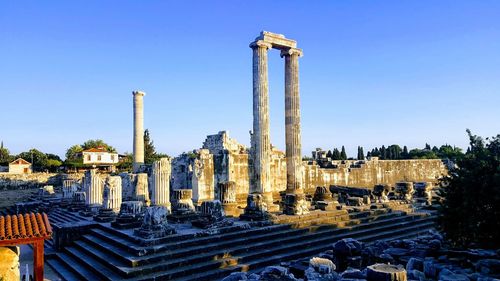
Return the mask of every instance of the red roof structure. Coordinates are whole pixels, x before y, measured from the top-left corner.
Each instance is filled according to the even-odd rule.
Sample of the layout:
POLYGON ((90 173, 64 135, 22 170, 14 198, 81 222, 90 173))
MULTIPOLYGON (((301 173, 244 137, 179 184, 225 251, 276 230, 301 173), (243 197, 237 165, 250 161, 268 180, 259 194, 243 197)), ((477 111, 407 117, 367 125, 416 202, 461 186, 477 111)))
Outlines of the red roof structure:
POLYGON ((33 244, 34 264, 34 273, 35 281, 43 281, 44 257, 44 239, 50 239, 52 235, 52 228, 46 214, 44 213, 30 213, 28 214, 24 214, 0 216, 0 246, 13 246, 23 244, 33 244))
POLYGON ((29 164, 27 165, 31 164, 31 163, 27 161, 22 158, 19 158, 15 160, 10 163, 11 164, 18 164, 16 165, 23 164, 29 164))
POLYGON ((82 151, 83 152, 108 152, 107 150, 102 147, 97 147, 99 148, 92 148, 82 151))

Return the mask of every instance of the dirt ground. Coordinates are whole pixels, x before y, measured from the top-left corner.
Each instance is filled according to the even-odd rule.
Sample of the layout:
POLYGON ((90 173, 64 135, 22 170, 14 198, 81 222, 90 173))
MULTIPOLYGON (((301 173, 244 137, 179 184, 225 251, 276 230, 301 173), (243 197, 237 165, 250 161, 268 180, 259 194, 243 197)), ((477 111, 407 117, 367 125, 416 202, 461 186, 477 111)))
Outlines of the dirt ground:
POLYGON ((24 201, 30 197, 32 195, 36 194, 38 191, 38 189, 24 189, 22 190, 4 190, 0 191, 0 208, 9 207, 14 205, 15 203, 24 201))

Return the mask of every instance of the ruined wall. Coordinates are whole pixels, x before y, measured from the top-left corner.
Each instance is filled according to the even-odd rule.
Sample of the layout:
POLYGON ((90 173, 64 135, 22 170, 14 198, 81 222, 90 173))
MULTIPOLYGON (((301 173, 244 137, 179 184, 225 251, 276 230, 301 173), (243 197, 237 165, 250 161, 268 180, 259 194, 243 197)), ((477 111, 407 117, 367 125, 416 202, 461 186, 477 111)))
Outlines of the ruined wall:
MULTIPOLYGON (((223 131, 217 134, 208 136, 203 145, 203 149, 196 150, 189 154, 183 154, 173 160, 172 167, 172 189, 186 188, 193 189, 193 201, 211 200, 218 197, 218 184, 229 181, 236 182, 237 202, 245 202, 250 186, 250 173, 252 166, 248 148, 240 144, 235 140, 228 137, 227 132, 223 131)), ((313 194, 317 186, 325 186, 336 185, 367 188, 372 188, 377 184, 387 184, 393 186, 399 181, 434 182, 440 177, 448 172, 446 165, 440 159, 408 160, 382 160, 375 159, 359 161, 355 160, 333 161, 334 168, 321 168, 315 161, 304 162, 302 167, 304 183, 304 187, 309 194, 313 194)), ((286 190, 286 163, 285 154, 281 151, 273 148, 271 158, 271 184, 275 198, 280 191, 286 190)))
POLYGON ((437 179, 448 173, 447 167, 443 161, 439 159, 413 159, 409 160, 377 160, 357 161, 349 160, 336 163, 339 168, 321 168, 315 163, 308 164, 304 161, 304 178, 306 190, 312 193, 317 186, 339 185, 357 187, 372 188, 377 184, 387 184, 393 187, 397 181, 409 181, 418 182, 422 181, 429 182, 436 182, 437 179))
POLYGON ((205 149, 201 149, 199 152, 198 157, 194 159, 193 164, 193 172, 191 180, 193 193, 193 202, 201 204, 202 201, 213 200, 215 195, 214 194, 215 187, 214 186, 214 166, 213 155, 209 153, 209 151, 205 149))
POLYGON ((0 190, 5 189, 18 189, 37 188, 45 185, 62 186, 62 179, 72 179, 79 180, 83 177, 83 173, 62 174, 54 173, 42 173, 22 174, 18 174, 0 173, 0 190))

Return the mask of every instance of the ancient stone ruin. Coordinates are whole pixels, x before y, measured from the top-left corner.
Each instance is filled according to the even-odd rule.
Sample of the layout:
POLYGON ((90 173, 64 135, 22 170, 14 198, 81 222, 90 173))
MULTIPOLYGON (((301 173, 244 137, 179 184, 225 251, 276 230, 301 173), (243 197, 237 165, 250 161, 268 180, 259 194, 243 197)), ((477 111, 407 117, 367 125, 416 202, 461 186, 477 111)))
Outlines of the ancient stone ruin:
POLYGON ((253 54, 253 126, 249 148, 241 144, 224 131, 208 136, 199 148, 174 157, 164 157, 149 165, 144 162, 144 92, 133 91, 133 166, 131 172, 116 174, 99 173, 96 169, 87 170, 82 178, 65 178, 28 202, 21 202, 7 212, 43 210, 47 212, 53 225, 54 233, 45 258, 48 264, 65 280, 367 280, 489 280, 487 276, 499 277, 498 254, 482 251, 458 253, 444 246, 442 238, 435 231, 439 202, 438 179, 448 173, 447 164, 440 160, 332 160, 319 150, 314 151, 312 160, 302 160, 300 115, 298 58, 303 54, 296 41, 276 33, 263 32, 250 44, 253 54), (268 51, 278 49, 285 65, 285 152, 271 145, 269 119, 268 51), (470 260, 459 258, 460 254, 466 255, 470 260))

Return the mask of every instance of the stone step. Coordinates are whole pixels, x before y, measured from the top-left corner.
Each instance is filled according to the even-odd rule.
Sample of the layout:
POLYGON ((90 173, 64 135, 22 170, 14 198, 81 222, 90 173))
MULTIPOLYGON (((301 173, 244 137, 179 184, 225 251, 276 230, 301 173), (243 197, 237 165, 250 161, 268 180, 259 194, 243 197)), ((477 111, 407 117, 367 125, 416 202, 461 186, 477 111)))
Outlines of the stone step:
POLYGON ((46 261, 47 263, 53 270, 59 274, 63 280, 64 281, 70 281, 81 280, 77 274, 76 274, 72 271, 60 261, 56 258, 54 257, 52 258, 48 258, 46 261))
POLYGON ((136 256, 143 256, 150 253, 154 253, 186 247, 202 243, 208 244, 214 241, 231 239, 235 237, 250 236, 257 234, 257 233, 270 232, 282 229, 289 229, 290 225, 270 225, 272 226, 258 227, 220 234, 202 237, 194 237, 191 235, 180 241, 170 241, 166 243, 145 247, 132 243, 102 229, 92 229, 90 234, 100 239, 113 244, 118 248, 120 248, 136 256))
MULTIPOLYGON (((120 246, 113 246, 116 238, 121 239, 110 232, 100 229, 85 236, 72 247, 67 248, 68 252, 80 268, 84 268, 98 276, 96 280, 121 280, 129 277, 140 280, 160 280, 185 277, 194 272, 216 272, 224 268, 228 270, 239 263, 243 262, 252 263, 256 259, 268 256, 291 256, 297 249, 310 248, 320 248, 341 238, 350 237, 377 235, 377 237, 398 235, 393 228, 400 229, 419 224, 423 228, 425 221, 430 221, 433 226, 432 217, 421 218, 420 214, 406 216, 402 213, 395 212, 377 216, 370 216, 360 219, 357 225, 336 229, 331 226, 317 226, 304 229, 292 229, 288 226, 281 225, 269 227, 253 228, 242 231, 238 234, 228 233, 205 237, 192 238, 181 242, 175 247, 176 242, 166 243, 174 249, 165 246, 162 251, 145 256, 135 256, 125 250, 130 245, 142 248, 127 240, 120 246), (246 235, 256 239, 248 241, 243 235, 249 232, 254 232, 246 235), (315 247, 305 247, 300 245, 311 245, 315 247), (114 250, 120 250, 113 255, 114 250)), ((161 244, 150 248, 157 250, 161 244)))
POLYGON ((72 246, 65 248, 65 252, 74 259, 91 271, 97 276, 99 277, 99 280, 118 280, 122 279, 122 277, 95 259, 91 256, 77 248, 72 246))
POLYGON ((137 266, 136 264, 131 266, 126 263, 123 258, 118 258, 117 256, 111 255, 101 250, 103 248, 92 247, 94 246, 90 245, 83 241, 75 241, 72 247, 77 249, 78 251, 82 252, 91 257, 102 265, 107 267, 109 269, 123 277, 127 277, 125 269, 128 268, 133 268, 137 266))
MULTIPOLYGON (((269 231, 258 233, 238 233, 238 236, 233 237, 221 236, 210 239, 212 243, 208 243, 202 238, 193 239, 193 241, 185 241, 186 245, 178 250, 172 250, 165 252, 158 252, 154 254, 137 257, 129 254, 115 247, 111 244, 96 237, 88 235, 84 236, 83 240, 93 245, 89 249, 93 247, 100 248, 107 253, 119 259, 129 266, 137 266, 141 264, 150 264, 158 261, 185 256, 189 257, 196 254, 219 249, 230 246, 234 244, 246 244, 255 243, 264 240, 268 240, 273 238, 290 237, 294 235, 301 235, 309 231, 318 231, 323 228, 317 227, 312 230, 307 229, 274 228, 268 227, 268 229, 273 229, 273 231, 269 231)), ((378 217, 379 219, 383 218, 388 219, 388 218, 400 216, 397 212, 378 217)), ((364 222, 368 222, 371 218, 364 218, 364 222)), ((323 226, 327 229, 331 229, 331 226, 323 226)))
POLYGON ((56 223, 61 224, 72 222, 77 222, 86 219, 84 219, 73 214, 68 212, 56 211, 52 211, 48 215, 51 222, 55 221, 56 223))
MULTIPOLYGON (((105 253, 100 250, 107 249, 107 245, 101 245, 102 248, 96 249, 100 244, 98 240, 94 241, 94 245, 89 245, 82 241, 77 241, 75 246, 98 261, 104 264, 122 276, 136 276, 140 274, 145 274, 157 271, 166 270, 191 264, 196 264, 214 260, 219 260, 221 261, 211 264, 215 269, 228 262, 224 258, 224 253, 232 250, 226 246, 237 245, 241 245, 238 249, 248 251, 252 248, 262 248, 271 247, 270 242, 265 243, 261 242, 253 242, 251 247, 244 246, 251 242, 244 239, 235 241, 223 241, 219 243, 214 243, 209 246, 204 244, 191 249, 187 251, 181 249, 180 253, 159 253, 152 256, 143 256, 143 266, 131 267, 122 267, 123 263, 117 259, 122 253, 118 253, 118 257, 109 255, 110 252, 105 253), (213 250, 207 253, 207 249, 213 250)), ((274 244, 281 244, 284 236, 289 240, 292 236, 288 233, 282 233, 287 230, 276 231, 276 233, 267 233, 255 241, 267 241, 271 240, 274 244), (265 237, 271 234, 271 237, 265 237)), ((297 232, 296 240, 300 240, 300 234, 305 234, 304 230, 291 230, 297 232)), ((385 215, 391 218, 396 218, 397 213, 385 215)), ((386 218, 386 223, 394 223, 394 221, 386 218)), ((209 263, 204 266, 210 266, 209 263)), ((112 252, 112 249, 107 250, 112 252)))
MULTIPOLYGON (((70 269, 73 274, 79 277, 76 279, 67 279, 70 280, 102 280, 90 270, 87 267, 71 257, 67 253, 59 252, 51 259, 55 259, 66 268, 70 269)), ((64 276, 62 272, 57 271, 58 268, 52 268, 55 270, 61 275, 64 276)))
POLYGON ((237 243, 248 243, 275 236, 279 236, 283 233, 295 233, 292 235, 299 235, 307 231, 306 229, 301 230, 279 227, 272 227, 268 229, 263 229, 250 233, 238 233, 238 235, 218 235, 218 237, 205 237, 210 239, 205 239, 202 237, 181 243, 180 247, 176 247, 173 249, 168 249, 168 247, 164 247, 151 254, 141 256, 137 256, 129 253, 98 237, 91 235, 84 235, 81 241, 77 241, 81 244, 87 246, 90 251, 93 249, 100 249, 104 256, 108 256, 112 255, 126 265, 132 267, 159 261, 186 256, 194 255, 199 253, 217 249, 237 243))
MULTIPOLYGON (((269 250, 252 251, 250 255, 234 257, 238 265, 215 269, 201 273, 180 278, 178 280, 212 280, 217 278, 221 278, 235 271, 246 271, 260 269, 269 265, 276 265, 283 261, 287 261, 315 255, 330 248, 333 243, 343 238, 350 237, 358 239, 362 241, 367 241, 379 239, 385 237, 389 231, 385 232, 381 232, 363 236, 353 235, 344 235, 347 237, 330 237, 326 239, 313 241, 304 240, 293 244, 285 244, 282 248, 276 247, 269 250)), ((414 222, 406 227, 397 228, 399 232, 406 236, 414 231, 426 231, 428 226, 434 223, 422 222, 415 224, 414 222)))
MULTIPOLYGON (((254 259, 259 257, 288 251, 291 249, 300 248, 304 248, 306 244, 319 244, 320 246, 325 245, 325 242, 332 243, 342 238, 359 236, 363 234, 375 232, 378 233, 385 229, 392 228, 394 224, 381 227, 375 230, 369 231, 364 230, 345 233, 338 235, 334 235, 331 233, 323 233, 329 235, 322 235, 318 237, 318 233, 312 233, 294 238, 284 237, 280 239, 276 239, 271 241, 266 241, 249 245, 240 245, 230 249, 226 249, 218 256, 214 255, 214 253, 205 253, 213 259, 215 264, 214 267, 220 267, 231 263, 244 261, 247 259, 254 259)), ((411 221, 400 223, 412 224, 416 223, 415 221, 411 221)), ((429 218, 424 218, 417 220, 421 221, 426 220, 429 218)), ((169 277, 173 276, 171 272, 169 277)))

